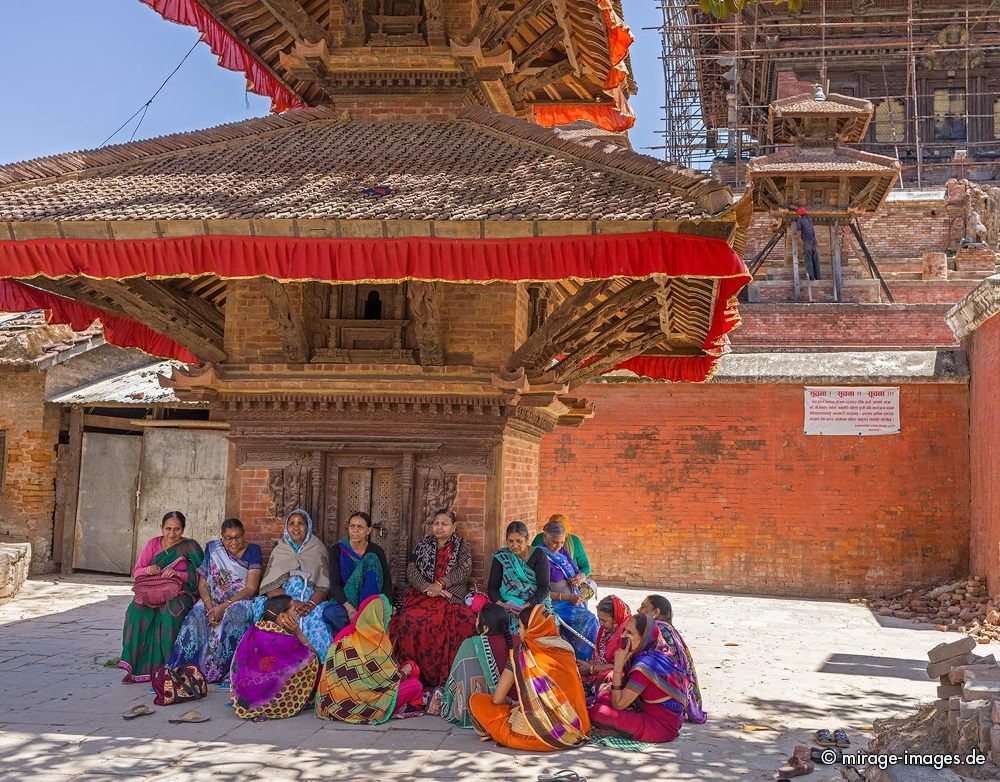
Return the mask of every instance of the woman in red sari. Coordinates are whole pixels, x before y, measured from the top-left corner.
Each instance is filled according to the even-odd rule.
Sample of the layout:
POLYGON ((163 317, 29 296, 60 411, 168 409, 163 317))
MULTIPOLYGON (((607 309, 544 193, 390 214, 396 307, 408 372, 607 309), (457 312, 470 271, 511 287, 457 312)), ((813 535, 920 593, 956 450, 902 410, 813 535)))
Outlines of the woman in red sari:
POLYGON ((595 608, 599 624, 599 628, 593 655, 589 661, 579 661, 578 666, 586 688, 590 691, 596 689, 599 685, 611 682, 615 652, 622 647, 622 634, 631 616, 630 608, 616 596, 612 595, 602 599, 595 608))
POLYGON ((462 642, 476 633, 476 615, 464 604, 470 585, 472 562, 471 544, 457 534, 457 521, 454 511, 443 509, 435 513, 430 534, 417 544, 411 557, 407 572, 409 587, 402 606, 402 612, 391 619, 390 633, 399 659, 411 659, 417 664, 422 682, 428 687, 441 686, 447 679, 451 664, 462 642))

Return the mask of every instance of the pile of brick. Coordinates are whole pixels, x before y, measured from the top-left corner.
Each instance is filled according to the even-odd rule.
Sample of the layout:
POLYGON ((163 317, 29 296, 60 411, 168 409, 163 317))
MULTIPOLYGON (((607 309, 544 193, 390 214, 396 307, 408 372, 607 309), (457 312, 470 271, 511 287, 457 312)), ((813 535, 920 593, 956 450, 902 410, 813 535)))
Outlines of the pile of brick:
POLYGON ((1000 610, 997 603, 989 598, 984 578, 980 576, 971 576, 965 579, 931 588, 909 590, 887 598, 869 599, 856 599, 851 602, 865 605, 879 615, 911 620, 915 623, 934 624, 938 630, 963 632, 975 638, 982 644, 1000 640, 1000 610))
POLYGON ((985 657, 971 653, 977 643, 970 636, 954 642, 939 644, 928 652, 927 677, 939 680, 937 707, 940 718, 946 721, 950 751, 965 755, 977 749, 996 763, 1000 757, 1000 667, 992 654, 985 657))

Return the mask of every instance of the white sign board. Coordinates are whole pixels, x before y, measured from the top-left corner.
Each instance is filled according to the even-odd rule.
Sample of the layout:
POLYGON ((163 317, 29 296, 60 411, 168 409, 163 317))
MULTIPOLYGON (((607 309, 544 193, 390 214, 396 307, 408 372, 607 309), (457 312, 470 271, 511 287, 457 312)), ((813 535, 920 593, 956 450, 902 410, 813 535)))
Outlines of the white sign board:
POLYGON ((900 433, 899 396, 899 387, 805 387, 804 392, 804 434, 809 435, 885 435, 900 433))

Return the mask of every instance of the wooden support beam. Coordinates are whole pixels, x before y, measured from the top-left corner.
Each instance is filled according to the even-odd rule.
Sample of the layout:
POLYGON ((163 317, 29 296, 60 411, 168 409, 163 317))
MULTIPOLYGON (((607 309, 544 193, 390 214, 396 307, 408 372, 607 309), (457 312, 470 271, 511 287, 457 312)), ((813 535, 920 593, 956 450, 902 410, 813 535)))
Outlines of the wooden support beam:
POLYGON ((554 349, 553 338, 569 324, 585 304, 603 293, 610 284, 611 280, 594 280, 583 283, 578 291, 561 302, 538 328, 508 359, 507 367, 513 369, 522 366, 531 366, 541 361, 547 361, 553 357, 554 349))
POLYGON ((527 99, 532 93, 542 89, 550 84, 563 78, 573 73, 573 67, 568 59, 564 59, 546 68, 537 74, 526 78, 514 87, 515 96, 522 100, 527 99))
POLYGON ((625 336, 638 330, 656 332, 658 342, 662 344, 669 338, 657 328, 642 328, 652 319, 657 317, 662 304, 655 298, 652 298, 640 307, 599 333, 592 339, 566 355, 555 367, 556 376, 562 382, 566 382, 568 378, 573 375, 584 361, 609 350, 613 354, 617 348, 616 344, 625 339, 626 343, 631 342, 635 337, 629 338, 625 336))
POLYGON ((285 285, 271 278, 262 278, 262 291, 268 303, 270 314, 274 323, 284 355, 291 363, 305 363, 309 358, 309 347, 304 328, 298 313, 292 305, 285 285))
POLYGON ((658 313, 660 331, 668 341, 673 333, 673 308, 671 292, 671 283, 669 278, 665 275, 654 275, 654 280, 657 285, 655 300, 659 306, 658 313))
POLYGON ((606 356, 583 367, 578 367, 572 372, 568 373, 564 379, 572 389, 597 377, 604 372, 625 361, 646 352, 663 343, 665 339, 658 329, 637 337, 614 350, 606 356))
POLYGON ((515 57, 514 62, 514 66, 516 70, 529 65, 540 56, 555 46, 563 40, 564 33, 561 27, 555 25, 540 36, 515 57))
POLYGON ((260 0, 263 4, 279 23, 283 25, 297 42, 316 43, 327 39, 327 32, 311 14, 307 12, 299 0, 260 0))
POLYGON ((486 4, 481 10, 478 18, 472 29, 462 44, 466 46, 471 45, 476 39, 480 39, 496 26, 500 7, 502 0, 487 0, 486 4))
POLYGON ((156 306, 145 301, 134 291, 129 289, 121 281, 85 279, 86 289, 73 287, 63 280, 56 281, 38 277, 23 281, 29 285, 83 303, 103 311, 137 320, 155 331, 169 337, 189 350, 200 360, 208 362, 221 362, 226 360, 226 355, 221 345, 222 340, 176 314, 172 316, 156 306))
POLYGON ((584 339, 592 332, 598 329, 601 324, 609 321, 622 312, 636 307, 642 299, 652 294, 656 289, 656 283, 652 280, 641 280, 631 283, 617 291, 572 322, 557 335, 553 341, 565 349, 571 349, 574 344, 584 339))
POLYGON ((339 0, 343 7, 345 23, 345 45, 350 46, 359 46, 365 44, 367 34, 364 19, 364 7, 363 0, 339 0))
POLYGON ((409 312, 409 319, 413 327, 421 365, 430 365, 439 366, 445 363, 441 315, 436 283, 423 281, 411 281, 406 284, 409 312))
POLYGON ((68 465, 66 473, 65 506, 63 518, 63 534, 60 543, 62 551, 61 573, 66 574, 72 573, 75 550, 79 485, 81 470, 83 430, 83 407, 73 407, 70 412, 68 465))
POLYGON ((128 288, 136 293, 145 301, 163 309, 166 314, 175 313, 186 322, 206 331, 218 345, 223 343, 225 313, 219 308, 197 295, 174 288, 165 281, 151 281, 145 278, 131 278, 123 281, 128 288))
POLYGON ((550 4, 553 0, 525 0, 521 6, 515 9, 513 13, 502 23, 489 32, 484 42, 484 49, 507 41, 527 19, 538 13, 546 6, 550 4))

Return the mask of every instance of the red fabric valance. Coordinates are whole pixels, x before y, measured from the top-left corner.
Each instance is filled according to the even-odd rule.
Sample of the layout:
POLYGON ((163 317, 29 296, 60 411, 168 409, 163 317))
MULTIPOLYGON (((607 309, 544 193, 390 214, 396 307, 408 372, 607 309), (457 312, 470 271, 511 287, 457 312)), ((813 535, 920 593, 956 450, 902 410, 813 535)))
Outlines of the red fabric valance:
POLYGON ((26 312, 40 309, 45 310, 48 322, 68 325, 75 331, 84 331, 97 320, 101 322, 106 342, 125 348, 134 347, 159 358, 170 358, 190 363, 198 361, 188 350, 167 337, 150 329, 142 323, 103 311, 51 293, 11 280, 0 279, 0 311, 13 312, 26 312))
MULTIPOLYGON (((685 235, 652 232, 644 233, 486 240, 430 238, 358 239, 206 236, 123 241, 43 239, 24 241, 0 241, 0 268, 4 277, 86 277, 119 279, 138 276, 154 278, 195 277, 212 274, 225 278, 271 277, 282 280, 365 281, 436 280, 473 283, 624 277, 642 278, 654 274, 718 279, 718 287, 710 327, 703 347, 709 358, 638 358, 617 367, 664 380, 703 380, 711 373, 717 356, 727 349, 727 333, 739 323, 735 295, 751 279, 743 262, 724 240, 685 235)), ((179 345, 139 324, 124 318, 113 324, 105 313, 40 292, 24 307, 0 297, 0 308, 16 311, 39 308, 51 309, 54 322, 68 322, 81 329, 98 317, 111 331, 110 343, 135 346, 155 355, 179 358, 179 345), (50 296, 58 302, 43 301, 36 296, 50 296)))
POLYGON ((304 108, 305 104, 287 88, 248 50, 221 24, 195 0, 140 0, 169 21, 194 27, 200 31, 202 40, 206 42, 217 57, 220 65, 226 69, 243 72, 246 76, 249 92, 270 97, 272 112, 281 112, 291 109, 304 108))

